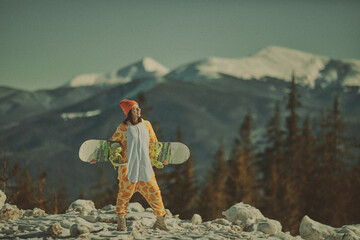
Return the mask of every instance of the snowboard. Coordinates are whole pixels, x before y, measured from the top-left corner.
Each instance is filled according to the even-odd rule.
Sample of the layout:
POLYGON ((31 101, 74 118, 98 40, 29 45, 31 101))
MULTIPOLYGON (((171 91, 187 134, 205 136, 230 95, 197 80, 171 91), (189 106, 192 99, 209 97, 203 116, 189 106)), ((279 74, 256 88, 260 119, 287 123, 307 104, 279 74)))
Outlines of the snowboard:
MULTIPOLYGON (((84 142, 81 146, 79 150, 79 157, 82 161, 90 163, 105 162, 111 162, 114 167, 121 165, 125 165, 128 163, 123 163, 121 154, 124 149, 121 143, 117 141, 99 140, 92 139, 84 142)), ((149 145, 150 158, 153 166, 162 169, 163 165, 172 164, 180 164, 188 160, 190 156, 190 152, 188 147, 184 144, 179 142, 151 142, 149 145)))

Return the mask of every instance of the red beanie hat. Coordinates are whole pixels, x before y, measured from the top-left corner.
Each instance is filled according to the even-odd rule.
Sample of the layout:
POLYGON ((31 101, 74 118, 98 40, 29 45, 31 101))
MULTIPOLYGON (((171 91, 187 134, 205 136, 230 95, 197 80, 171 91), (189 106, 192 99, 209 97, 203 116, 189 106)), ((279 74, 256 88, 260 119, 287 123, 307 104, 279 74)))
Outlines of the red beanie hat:
POLYGON ((125 99, 123 100, 121 100, 120 103, 119 103, 122 109, 126 116, 128 116, 128 114, 133 106, 137 104, 137 105, 139 104, 135 101, 133 100, 129 100, 125 99))

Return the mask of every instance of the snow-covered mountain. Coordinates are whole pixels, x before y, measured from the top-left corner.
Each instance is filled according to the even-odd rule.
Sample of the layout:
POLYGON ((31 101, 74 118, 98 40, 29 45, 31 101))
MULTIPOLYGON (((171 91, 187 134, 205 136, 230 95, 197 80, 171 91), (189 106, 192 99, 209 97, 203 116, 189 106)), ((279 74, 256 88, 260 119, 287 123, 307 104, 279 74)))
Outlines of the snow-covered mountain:
POLYGON ((67 85, 73 87, 88 86, 110 84, 121 84, 129 82, 135 79, 156 77, 160 77, 166 75, 169 71, 168 69, 153 59, 148 57, 145 57, 139 61, 122 68, 114 70, 114 71, 108 74, 98 74, 94 73, 90 74, 82 74, 77 76, 71 80, 67 85))
POLYGON ((281 47, 272 46, 264 49, 249 57, 235 59, 217 58, 209 58, 182 66, 170 72, 166 77, 189 82, 207 80, 222 79, 224 75, 229 75, 243 80, 271 78, 281 79, 289 82, 293 71, 295 73, 299 84, 306 85, 313 87, 320 84, 329 84, 340 79, 343 85, 350 86, 360 86, 360 60, 334 60, 330 58, 281 47))

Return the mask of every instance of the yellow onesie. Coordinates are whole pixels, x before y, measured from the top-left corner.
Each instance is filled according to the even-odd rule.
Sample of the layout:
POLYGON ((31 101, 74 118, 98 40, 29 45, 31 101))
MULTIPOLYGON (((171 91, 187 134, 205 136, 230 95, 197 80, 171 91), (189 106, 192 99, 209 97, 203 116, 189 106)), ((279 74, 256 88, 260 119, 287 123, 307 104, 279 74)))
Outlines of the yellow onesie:
MULTIPOLYGON (((153 210, 153 213, 157 216, 163 216, 166 214, 162 200, 161 193, 156 180, 154 173, 151 168, 152 176, 149 173, 149 169, 147 169, 147 173, 143 174, 140 173, 140 177, 136 174, 139 174, 139 169, 136 169, 137 164, 131 164, 131 179, 136 179, 131 182, 128 177, 129 164, 124 165, 120 165, 118 169, 119 190, 117 198, 116 209, 117 215, 126 215, 126 208, 132 196, 135 192, 139 192, 147 201, 153 210), (137 180, 139 179, 148 179, 148 181, 137 180), (141 177, 143 175, 146 177, 141 177)), ((128 163, 128 130, 132 130, 128 126, 133 127, 129 121, 127 124, 122 123, 110 139, 110 141, 120 141, 124 148, 121 154, 124 163, 128 163)), ((144 124, 149 134, 136 135, 137 131, 135 130, 131 132, 131 141, 136 141, 134 145, 133 142, 129 143, 130 151, 129 155, 133 156, 132 152, 138 150, 133 148, 137 146, 137 137, 149 137, 148 142, 158 142, 157 138, 149 121, 145 120, 144 120, 136 125, 144 124)), ((131 163, 135 162, 131 158, 131 163)), ((150 158, 144 158, 149 160, 150 165, 150 158)))

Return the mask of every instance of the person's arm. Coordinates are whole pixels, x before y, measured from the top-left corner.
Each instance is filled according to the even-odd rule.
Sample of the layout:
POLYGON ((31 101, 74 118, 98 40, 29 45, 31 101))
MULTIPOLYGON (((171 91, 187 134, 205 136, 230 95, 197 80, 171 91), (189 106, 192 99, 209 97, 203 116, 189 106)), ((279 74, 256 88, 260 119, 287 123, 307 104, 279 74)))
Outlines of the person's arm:
MULTIPOLYGON (((150 155, 150 159, 152 166, 155 166, 156 168, 160 168, 160 169, 164 167, 164 164, 158 161, 154 155, 154 146, 156 145, 150 145, 149 153, 150 155)), ((146 121, 146 124, 145 124, 149 132, 149 143, 154 142, 158 142, 158 140, 150 122, 146 121)))
POLYGON ((146 125, 149 132, 149 142, 158 142, 158 140, 154 131, 150 122, 149 121, 147 125, 146 125))
POLYGON ((123 147, 121 154, 122 157, 124 162, 127 162, 127 125, 123 123, 116 129, 116 130, 112 137, 108 140, 113 141, 117 141, 121 143, 123 147))

